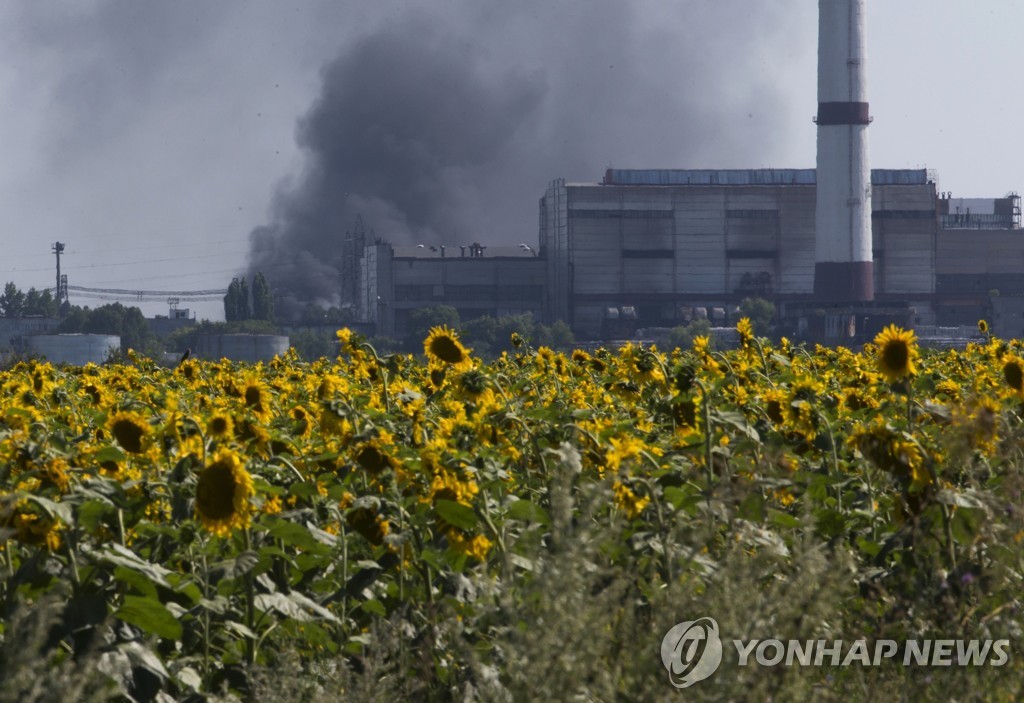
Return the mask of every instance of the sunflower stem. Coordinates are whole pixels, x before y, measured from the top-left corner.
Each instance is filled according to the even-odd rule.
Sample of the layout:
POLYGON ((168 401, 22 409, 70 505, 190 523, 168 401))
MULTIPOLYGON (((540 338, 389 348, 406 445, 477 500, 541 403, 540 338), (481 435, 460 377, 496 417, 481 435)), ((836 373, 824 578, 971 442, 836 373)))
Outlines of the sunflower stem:
MULTIPOLYGON (((203 675, 204 687, 208 688, 211 682, 210 671, 210 611, 208 602, 203 609, 203 675)), ((203 598, 209 601, 209 573, 208 562, 205 547, 201 551, 202 581, 203 598)), ((191 561, 191 545, 189 549, 191 561)))
POLYGON ((713 531, 714 525, 714 517, 712 507, 712 496, 714 483, 712 445, 713 434, 711 420, 710 397, 710 390, 699 378, 696 382, 703 392, 703 415, 705 435, 704 447, 707 478, 708 483, 707 490, 707 503, 709 526, 713 531))
MULTIPOLYGON (((255 665, 256 657, 256 642, 253 638, 255 632, 253 628, 255 627, 255 607, 254 603, 255 595, 254 583, 251 570, 245 574, 245 615, 247 628, 254 634, 246 638, 246 656, 247 664, 251 667, 255 665)), ((251 551, 251 533, 248 527, 243 530, 244 550, 246 552, 251 551)))

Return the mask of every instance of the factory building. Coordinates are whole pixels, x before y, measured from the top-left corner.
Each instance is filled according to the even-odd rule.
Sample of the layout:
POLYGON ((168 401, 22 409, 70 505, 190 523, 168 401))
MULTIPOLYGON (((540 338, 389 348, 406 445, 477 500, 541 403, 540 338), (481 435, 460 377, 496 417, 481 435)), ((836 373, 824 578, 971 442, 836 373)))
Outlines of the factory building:
MULTIPOLYGON (((632 328, 676 326, 692 320, 695 311, 732 310, 747 296, 772 300, 780 311, 829 307, 815 292, 816 169, 678 170, 608 170, 600 183, 551 182, 539 203, 539 246, 394 246, 378 239, 364 247, 359 263, 358 319, 383 335, 402 338, 410 310, 446 304, 458 310, 462 319, 530 313, 545 323, 564 320, 580 340, 622 336, 623 320, 632 328)), ((871 222, 873 302, 863 305, 897 315, 898 322, 920 326, 972 326, 981 318, 989 319, 998 334, 1024 335, 1024 236, 1018 195, 987 199, 952 198, 938 191, 936 174, 923 169, 885 170, 872 170, 871 222)))
MULTIPOLYGON (((815 303, 816 178, 814 169, 768 169, 760 170, 608 170, 602 183, 551 182, 540 204, 540 250, 546 263, 546 320, 565 319, 579 336, 598 337, 608 317, 622 314, 623 307, 635 312, 639 326, 674 326, 688 321, 693 307, 733 307, 746 297, 762 297, 779 303, 815 303)), ((935 285, 935 247, 938 224, 938 201, 934 177, 924 170, 872 170, 873 297, 879 304, 905 302, 915 309, 918 323, 930 324, 935 285)))
POLYGON ((936 246, 936 312, 939 323, 947 325, 973 325, 978 319, 989 318, 998 334, 1017 337, 1024 336, 1024 328, 1019 322, 1020 308, 1024 306, 1024 232, 1021 228, 1021 201, 1018 195, 1011 193, 1002 198, 988 199, 939 198, 939 227, 936 246), (1015 315, 1019 321, 1010 321, 1015 315))
POLYGON ((388 242, 378 241, 366 246, 360 265, 361 293, 357 313, 360 322, 372 324, 377 334, 397 338, 404 337, 409 312, 417 308, 442 305, 456 308, 462 321, 485 316, 500 317, 529 313, 538 319, 542 318, 545 295, 545 263, 531 246, 506 247, 486 246, 475 243, 459 246, 393 246, 388 242))

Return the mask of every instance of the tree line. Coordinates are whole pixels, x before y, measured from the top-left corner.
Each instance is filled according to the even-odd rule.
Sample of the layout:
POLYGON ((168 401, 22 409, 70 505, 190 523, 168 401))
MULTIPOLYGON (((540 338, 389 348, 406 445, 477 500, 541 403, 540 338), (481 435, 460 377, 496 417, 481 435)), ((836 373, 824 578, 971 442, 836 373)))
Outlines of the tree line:
POLYGON ((262 272, 258 272, 253 279, 251 297, 249 286, 245 278, 233 278, 223 299, 226 322, 238 322, 253 320, 274 322, 274 304, 272 291, 262 272))
POLYGON ((40 291, 33 287, 26 292, 21 291, 15 283, 9 281, 0 295, 0 315, 6 318, 15 318, 39 316, 44 317, 56 317, 59 311, 57 302, 51 290, 46 288, 40 291))

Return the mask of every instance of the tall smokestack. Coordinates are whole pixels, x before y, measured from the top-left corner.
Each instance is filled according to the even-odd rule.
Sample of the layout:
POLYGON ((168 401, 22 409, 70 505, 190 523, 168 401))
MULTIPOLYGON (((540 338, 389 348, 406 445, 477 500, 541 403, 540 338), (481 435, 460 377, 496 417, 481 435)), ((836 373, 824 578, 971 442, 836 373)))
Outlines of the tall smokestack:
POLYGON ((865 75, 865 0, 819 0, 817 153, 815 297, 830 302, 873 301, 874 295, 871 219, 871 186, 867 136, 869 116, 865 75))

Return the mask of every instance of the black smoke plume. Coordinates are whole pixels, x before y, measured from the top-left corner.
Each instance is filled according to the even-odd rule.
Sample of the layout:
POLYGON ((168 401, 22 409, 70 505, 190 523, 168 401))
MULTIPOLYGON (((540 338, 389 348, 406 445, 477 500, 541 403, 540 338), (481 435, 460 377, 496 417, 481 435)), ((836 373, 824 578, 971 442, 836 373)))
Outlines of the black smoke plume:
POLYGON ((268 224, 252 231, 249 272, 263 271, 277 293, 280 316, 295 315, 305 303, 336 304, 340 298, 343 240, 358 216, 380 237, 395 244, 514 244, 537 241, 537 200, 553 177, 598 181, 606 167, 759 167, 775 153, 784 153, 787 112, 779 78, 765 70, 772 52, 783 51, 788 12, 740 0, 695 0, 679 5, 594 0, 586 3, 554 3, 527 0, 517 3, 452 1, 440 14, 388 22, 383 28, 351 41, 322 72, 322 93, 298 123, 297 140, 307 159, 304 173, 278 190, 268 224))
POLYGON ((298 126, 297 140, 308 157, 307 169, 297 186, 281 190, 276 200, 274 223, 252 231, 251 271, 265 271, 284 295, 286 309, 306 301, 335 302, 340 286, 342 241, 359 216, 380 235, 395 244, 438 243, 470 227, 463 214, 462 197, 473 169, 496 161, 539 106, 543 93, 542 81, 512 72, 496 77, 482 76, 473 47, 449 41, 432 27, 421 21, 403 24, 362 39, 323 70, 323 93, 298 126))

